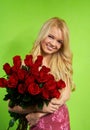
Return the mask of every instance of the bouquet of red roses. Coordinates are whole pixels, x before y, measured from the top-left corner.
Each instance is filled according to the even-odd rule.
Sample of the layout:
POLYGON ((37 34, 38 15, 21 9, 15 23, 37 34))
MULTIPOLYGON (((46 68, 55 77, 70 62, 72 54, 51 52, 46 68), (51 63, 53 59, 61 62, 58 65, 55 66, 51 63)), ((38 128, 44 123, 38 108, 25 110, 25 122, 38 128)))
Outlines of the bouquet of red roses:
MULTIPOLYGON (((5 77, 1 77, 0 80, 0 87, 5 88, 6 88, 7 93, 4 98, 5 101, 10 100, 9 102, 9 106, 12 107, 13 107, 16 105, 18 105, 24 108, 31 106, 36 106, 36 105, 40 108, 42 108, 44 103, 44 102, 48 104, 49 101, 53 98, 58 98, 60 97, 60 93, 59 89, 61 89, 65 87, 65 82, 62 80, 56 81, 53 75, 51 74, 50 73, 50 68, 46 68, 48 67, 42 65, 42 62, 43 58, 41 55, 37 56, 37 58, 33 63, 33 59, 32 55, 26 55, 25 60, 24 58, 24 63, 22 66, 22 60, 20 56, 17 56, 13 57, 13 64, 11 67, 9 63, 5 63, 3 66, 3 68, 6 74, 6 79, 5 77)), ((18 126, 16 130, 27 130, 27 122, 25 118, 25 115, 11 112, 9 112, 11 117, 13 117, 13 119, 9 121, 9 126, 7 130, 15 124, 13 123, 17 120, 19 121, 18 126)))

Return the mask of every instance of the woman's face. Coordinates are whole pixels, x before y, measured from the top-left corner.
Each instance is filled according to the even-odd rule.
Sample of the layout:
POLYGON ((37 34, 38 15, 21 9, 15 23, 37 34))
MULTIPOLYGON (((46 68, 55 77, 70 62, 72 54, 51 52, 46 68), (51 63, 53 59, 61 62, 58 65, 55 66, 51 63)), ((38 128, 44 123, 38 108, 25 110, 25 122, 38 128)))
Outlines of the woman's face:
POLYGON ((52 27, 54 28, 50 28, 52 29, 50 30, 48 36, 47 34, 46 38, 44 38, 41 42, 41 48, 44 54, 52 54, 58 52, 59 50, 62 46, 64 40, 63 37, 61 30, 56 27, 52 27))

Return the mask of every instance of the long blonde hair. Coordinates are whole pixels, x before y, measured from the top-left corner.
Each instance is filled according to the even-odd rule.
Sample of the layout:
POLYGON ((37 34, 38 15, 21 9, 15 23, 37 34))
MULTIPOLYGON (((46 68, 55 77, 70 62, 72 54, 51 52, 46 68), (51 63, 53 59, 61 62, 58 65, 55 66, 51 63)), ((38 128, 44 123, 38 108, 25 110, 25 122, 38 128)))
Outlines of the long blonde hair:
POLYGON ((72 54, 70 49, 69 40, 69 31, 65 21, 57 17, 53 17, 55 18, 52 18, 45 22, 42 27, 37 38, 37 40, 36 40, 30 53, 32 54, 35 59, 36 59, 37 55, 40 55, 41 53, 40 43, 48 34, 51 28, 55 26, 55 27, 59 28, 62 32, 64 38, 64 42, 62 47, 61 48, 59 52, 53 54, 49 64, 50 70, 51 68, 51 73, 53 74, 56 79, 57 80, 62 79, 67 82, 68 79, 68 85, 70 85, 72 90, 74 89, 74 86, 72 78, 73 73, 72 64, 72 54))

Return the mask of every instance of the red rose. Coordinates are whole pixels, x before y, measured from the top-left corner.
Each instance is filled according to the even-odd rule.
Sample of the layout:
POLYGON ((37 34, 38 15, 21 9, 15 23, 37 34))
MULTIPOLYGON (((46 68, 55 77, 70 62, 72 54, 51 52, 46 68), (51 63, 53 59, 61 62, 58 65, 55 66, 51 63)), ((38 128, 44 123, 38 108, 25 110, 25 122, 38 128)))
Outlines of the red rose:
POLYGON ((36 59, 34 64, 38 67, 40 67, 42 64, 43 57, 41 55, 37 56, 37 59, 36 59))
POLYGON ((34 63, 33 66, 32 66, 30 71, 33 76, 37 77, 39 74, 39 69, 38 68, 34 63))
POLYGON ((47 90, 52 91, 50 90, 55 90, 56 88, 56 82, 52 80, 48 80, 44 85, 43 88, 44 86, 47 90))
POLYGON ((21 66, 21 62, 22 64, 21 59, 21 57, 20 56, 16 56, 14 57, 13 58, 13 63, 16 68, 20 68, 21 66))
POLYGON ((12 73, 19 71, 18 70, 16 66, 12 66, 11 71, 12 69, 12 73))
POLYGON ((28 88, 28 92, 32 95, 36 95, 40 93, 40 89, 38 85, 38 84, 33 83, 31 84, 30 84, 28 88))
POLYGON ((25 70, 19 69, 17 72, 18 79, 23 80, 24 80, 25 77, 27 73, 25 70))
POLYGON ((7 63, 6 62, 3 66, 3 68, 7 75, 10 75, 11 71, 11 68, 9 64, 7 63))
POLYGON ((7 87, 7 80, 3 78, 0 78, 0 87, 7 87))
POLYGON ((49 80, 50 78, 49 74, 47 73, 51 70, 50 69, 44 66, 42 66, 41 70, 38 72, 39 74, 38 78, 37 76, 37 81, 41 83, 41 82, 45 82, 49 80))
POLYGON ((16 88, 18 83, 18 80, 16 75, 11 75, 8 80, 8 87, 11 88, 16 88))
POLYGON ((42 97, 45 99, 49 99, 50 93, 49 95, 49 91, 45 88, 43 86, 41 93, 42 97))
POLYGON ((28 86, 33 83, 34 83, 34 77, 32 76, 28 76, 25 80, 25 85, 28 86))
POLYGON ((19 84, 18 87, 18 92, 22 94, 24 94, 26 89, 27 88, 23 85, 25 84, 19 84))
POLYGON ((37 80, 40 84, 41 83, 47 82, 48 79, 48 75, 42 72, 41 72, 39 76, 38 75, 37 80))
POLYGON ((50 68, 45 67, 47 66, 42 66, 41 70, 39 71, 45 73, 46 73, 50 72, 50 68))
POLYGON ((29 67, 30 67, 34 64, 33 63, 32 57, 33 59, 32 55, 26 55, 26 58, 24 60, 25 65, 29 67))
POLYGON ((64 81, 60 79, 61 80, 57 81, 57 88, 60 89, 67 87, 66 86, 65 82, 64 81))
POLYGON ((51 80, 55 81, 54 76, 52 74, 48 74, 48 79, 51 80))
POLYGON ((50 70, 50 69, 44 66, 41 66, 43 67, 39 70, 37 80, 39 83, 46 82, 50 79, 50 77, 48 73, 50 70))
POLYGON ((54 91, 50 91, 50 98, 59 98, 61 94, 56 88, 54 91))

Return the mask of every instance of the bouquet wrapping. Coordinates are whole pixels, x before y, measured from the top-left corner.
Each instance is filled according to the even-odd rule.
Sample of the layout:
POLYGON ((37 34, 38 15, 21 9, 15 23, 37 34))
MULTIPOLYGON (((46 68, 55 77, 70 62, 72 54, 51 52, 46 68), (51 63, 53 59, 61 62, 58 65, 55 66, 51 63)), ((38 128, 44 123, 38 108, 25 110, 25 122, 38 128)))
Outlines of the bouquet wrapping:
MULTIPOLYGON (((34 62, 33 60, 33 56, 31 55, 26 55, 24 60, 24 64, 22 66, 22 60, 20 56, 18 55, 17 55, 13 57, 13 63, 12 67, 9 63, 5 63, 3 66, 3 68, 6 74, 5 76, 0 78, 0 86, 1 88, 5 88, 7 93, 6 94, 4 97, 5 102, 6 101, 9 100, 9 107, 13 107, 18 105, 22 107, 24 109, 28 107, 33 106, 33 107, 37 106, 42 109, 44 103, 46 103, 48 106, 49 101, 53 98, 59 98, 61 93, 60 92, 59 90, 64 88, 66 86, 64 81, 61 79, 58 81, 56 81, 54 77, 50 72, 50 68, 47 67, 43 65, 42 64, 43 57, 41 55, 37 56, 37 58, 34 62)), ((17 130, 27 130, 28 126, 27 124, 28 124, 24 114, 20 114, 9 111, 10 115, 12 118, 9 123, 8 129, 7 130, 14 125, 14 122, 18 120, 18 125, 16 129, 17 130)))

